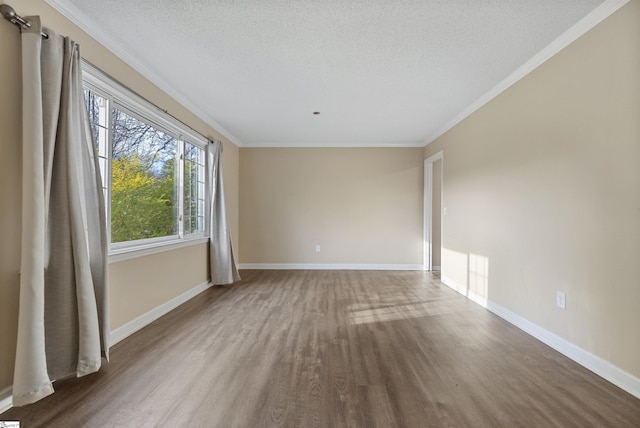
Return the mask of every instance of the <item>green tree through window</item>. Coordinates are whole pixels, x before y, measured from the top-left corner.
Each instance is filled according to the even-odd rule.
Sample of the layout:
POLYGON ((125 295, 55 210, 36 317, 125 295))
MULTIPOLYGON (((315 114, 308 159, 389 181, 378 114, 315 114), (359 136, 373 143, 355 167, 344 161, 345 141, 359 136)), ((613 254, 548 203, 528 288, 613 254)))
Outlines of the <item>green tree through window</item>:
POLYGON ((178 230, 176 179, 176 157, 178 140, 148 124, 124 112, 114 108, 112 112, 113 136, 112 144, 111 185, 111 243, 175 235, 178 230))
POLYGON ((205 231, 205 149, 176 137, 153 123, 124 109, 107 97, 86 88, 84 93, 104 186, 105 199, 109 205, 111 243, 117 243, 183 235, 203 235, 205 231))

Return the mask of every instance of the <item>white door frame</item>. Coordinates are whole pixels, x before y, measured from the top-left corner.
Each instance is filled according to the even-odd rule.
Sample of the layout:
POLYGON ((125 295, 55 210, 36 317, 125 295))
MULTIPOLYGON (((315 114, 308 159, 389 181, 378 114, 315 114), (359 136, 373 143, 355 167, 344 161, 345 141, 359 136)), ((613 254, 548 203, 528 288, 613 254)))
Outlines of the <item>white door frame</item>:
MULTIPOLYGON (((432 261, 433 251, 432 245, 433 225, 432 211, 433 203, 433 163, 439 160, 442 161, 440 170, 441 172, 440 182, 441 188, 441 208, 443 205, 443 170, 444 166, 443 151, 441 151, 424 160, 424 218, 423 229, 424 233, 423 242, 423 262, 424 270, 433 270, 433 265, 432 261)), ((443 221, 441 217, 440 228, 440 238, 442 244, 442 227, 443 221)))

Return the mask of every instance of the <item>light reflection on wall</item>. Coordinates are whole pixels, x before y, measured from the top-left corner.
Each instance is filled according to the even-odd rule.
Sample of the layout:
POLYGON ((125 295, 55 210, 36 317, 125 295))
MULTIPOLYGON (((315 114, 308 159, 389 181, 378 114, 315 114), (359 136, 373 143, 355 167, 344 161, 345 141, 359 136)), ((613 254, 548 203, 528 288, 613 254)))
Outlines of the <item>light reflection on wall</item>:
POLYGON ((488 287, 489 262, 487 257, 475 254, 469 254, 468 263, 468 296, 484 306, 487 304, 489 288, 488 287))
POLYGON ((479 304, 486 307, 489 297, 489 260, 486 256, 470 253, 464 253, 446 248, 442 248, 442 282, 462 294, 479 304))

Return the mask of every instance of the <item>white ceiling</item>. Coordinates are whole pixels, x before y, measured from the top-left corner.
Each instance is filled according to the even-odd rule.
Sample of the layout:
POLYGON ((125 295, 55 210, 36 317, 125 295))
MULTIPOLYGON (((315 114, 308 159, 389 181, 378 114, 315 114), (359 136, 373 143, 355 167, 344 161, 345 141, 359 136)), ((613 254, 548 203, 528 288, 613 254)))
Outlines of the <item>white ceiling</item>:
POLYGON ((627 1, 575 0, 186 0, 46 0, 186 106, 242 146, 423 146, 527 71, 523 64, 534 60, 569 29, 583 26, 606 6, 627 1))

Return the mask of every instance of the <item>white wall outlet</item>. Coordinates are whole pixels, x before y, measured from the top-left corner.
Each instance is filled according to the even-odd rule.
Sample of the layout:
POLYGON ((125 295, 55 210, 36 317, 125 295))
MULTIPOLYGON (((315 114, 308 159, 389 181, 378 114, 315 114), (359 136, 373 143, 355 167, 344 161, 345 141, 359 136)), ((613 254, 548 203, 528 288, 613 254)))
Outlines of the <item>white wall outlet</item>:
POLYGON ((316 245, 315 248, 316 253, 320 253, 321 249, 320 245, 316 245))
POLYGON ((556 304, 558 308, 565 309, 566 307, 566 295, 564 292, 558 291, 556 294, 556 304))

